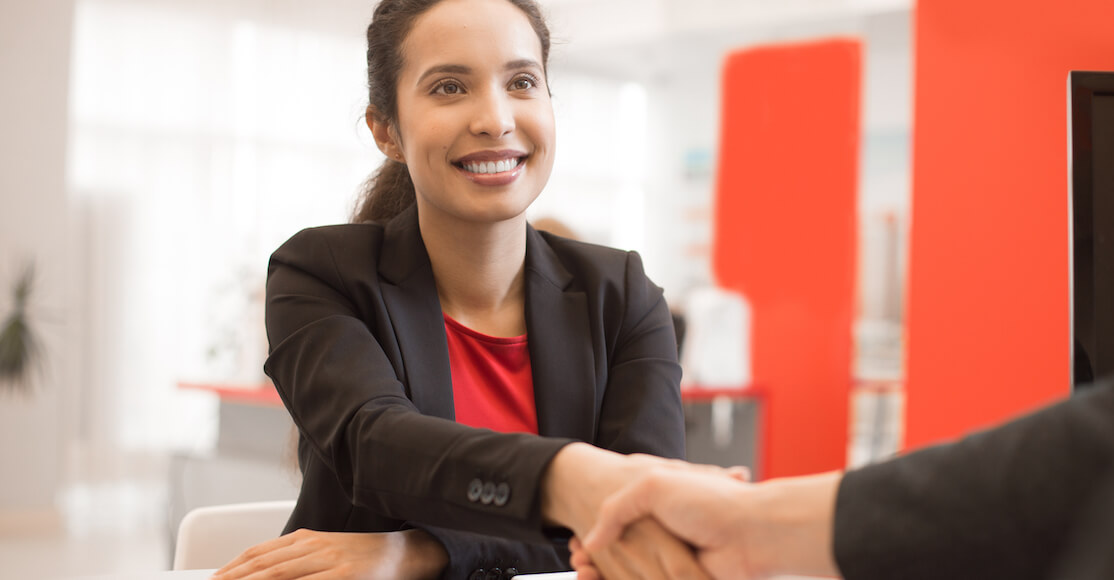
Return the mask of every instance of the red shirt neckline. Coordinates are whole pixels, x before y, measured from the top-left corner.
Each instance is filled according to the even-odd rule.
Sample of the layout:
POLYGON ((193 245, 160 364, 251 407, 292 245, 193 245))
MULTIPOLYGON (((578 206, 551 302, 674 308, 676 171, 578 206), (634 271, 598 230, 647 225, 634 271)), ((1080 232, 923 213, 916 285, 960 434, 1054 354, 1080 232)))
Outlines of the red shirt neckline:
POLYGON ((512 345, 521 344, 527 342, 527 334, 511 337, 499 337, 485 334, 472 329, 466 326, 452 318, 447 314, 443 314, 444 320, 455 329, 468 335, 473 338, 494 344, 503 345, 512 345))

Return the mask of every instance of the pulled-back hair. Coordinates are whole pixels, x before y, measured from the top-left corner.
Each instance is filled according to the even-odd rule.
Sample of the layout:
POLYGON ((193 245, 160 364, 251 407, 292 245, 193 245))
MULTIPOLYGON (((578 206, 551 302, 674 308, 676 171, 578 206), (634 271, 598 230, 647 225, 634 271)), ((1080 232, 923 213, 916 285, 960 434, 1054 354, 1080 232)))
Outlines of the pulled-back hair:
MULTIPOLYGON (((398 80, 403 64, 402 46, 415 20, 442 0, 382 0, 376 7, 372 20, 367 29, 367 65, 369 109, 378 121, 385 122, 397 129, 398 115, 398 80)), ((366 181, 352 217, 352 222, 386 222, 413 204, 415 200, 414 186, 405 164, 388 158, 366 181)), ((541 44, 543 68, 547 66, 550 43, 549 31, 538 5, 532 0, 507 0, 526 14, 541 44)))

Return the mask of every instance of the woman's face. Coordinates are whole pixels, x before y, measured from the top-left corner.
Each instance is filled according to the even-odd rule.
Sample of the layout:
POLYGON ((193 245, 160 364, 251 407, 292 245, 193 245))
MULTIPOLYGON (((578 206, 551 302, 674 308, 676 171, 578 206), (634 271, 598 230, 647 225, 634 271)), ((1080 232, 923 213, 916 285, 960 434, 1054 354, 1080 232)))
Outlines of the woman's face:
POLYGON ((444 0, 416 19, 402 47, 403 61, 398 87, 398 126, 392 138, 414 181, 420 213, 433 212, 468 222, 495 222, 521 216, 543 188, 552 170, 555 143, 554 118, 542 61, 540 42, 526 15, 506 0, 444 0))

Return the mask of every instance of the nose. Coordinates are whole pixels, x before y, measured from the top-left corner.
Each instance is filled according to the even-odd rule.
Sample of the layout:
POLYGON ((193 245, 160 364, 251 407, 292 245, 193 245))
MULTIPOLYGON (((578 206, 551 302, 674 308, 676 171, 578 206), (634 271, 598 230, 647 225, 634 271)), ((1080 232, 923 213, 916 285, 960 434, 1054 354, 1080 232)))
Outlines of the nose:
POLYGON ((485 135, 493 137, 501 137, 513 131, 515 127, 514 107, 510 97, 504 90, 493 89, 485 92, 475 100, 476 104, 470 128, 475 135, 485 135))

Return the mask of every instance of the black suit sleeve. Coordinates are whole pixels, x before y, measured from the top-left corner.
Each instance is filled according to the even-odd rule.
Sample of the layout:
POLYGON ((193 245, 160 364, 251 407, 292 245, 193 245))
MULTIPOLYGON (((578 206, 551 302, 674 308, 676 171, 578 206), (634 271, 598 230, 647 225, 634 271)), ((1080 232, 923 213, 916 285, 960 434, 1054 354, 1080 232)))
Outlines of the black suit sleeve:
POLYGON ((848 580, 895 578, 915 579, 1048 578, 1080 514, 1114 464, 1114 387, 1107 385, 991 430, 972 435, 956 443, 929 448, 889 461, 846 473, 839 489, 835 517, 835 556, 840 570, 848 580))
POLYGON ((390 518, 544 542, 536 484, 550 459, 568 441, 523 434, 505 434, 464 426, 449 420, 422 415, 409 400, 385 352, 357 312, 348 283, 335 266, 333 251, 326 237, 309 230, 295 236, 272 255, 267 282, 266 323, 271 352, 265 366, 294 421, 316 457, 331 468, 351 503, 390 518), (479 502, 468 493, 475 480, 508 484, 511 493, 505 502, 479 502))

